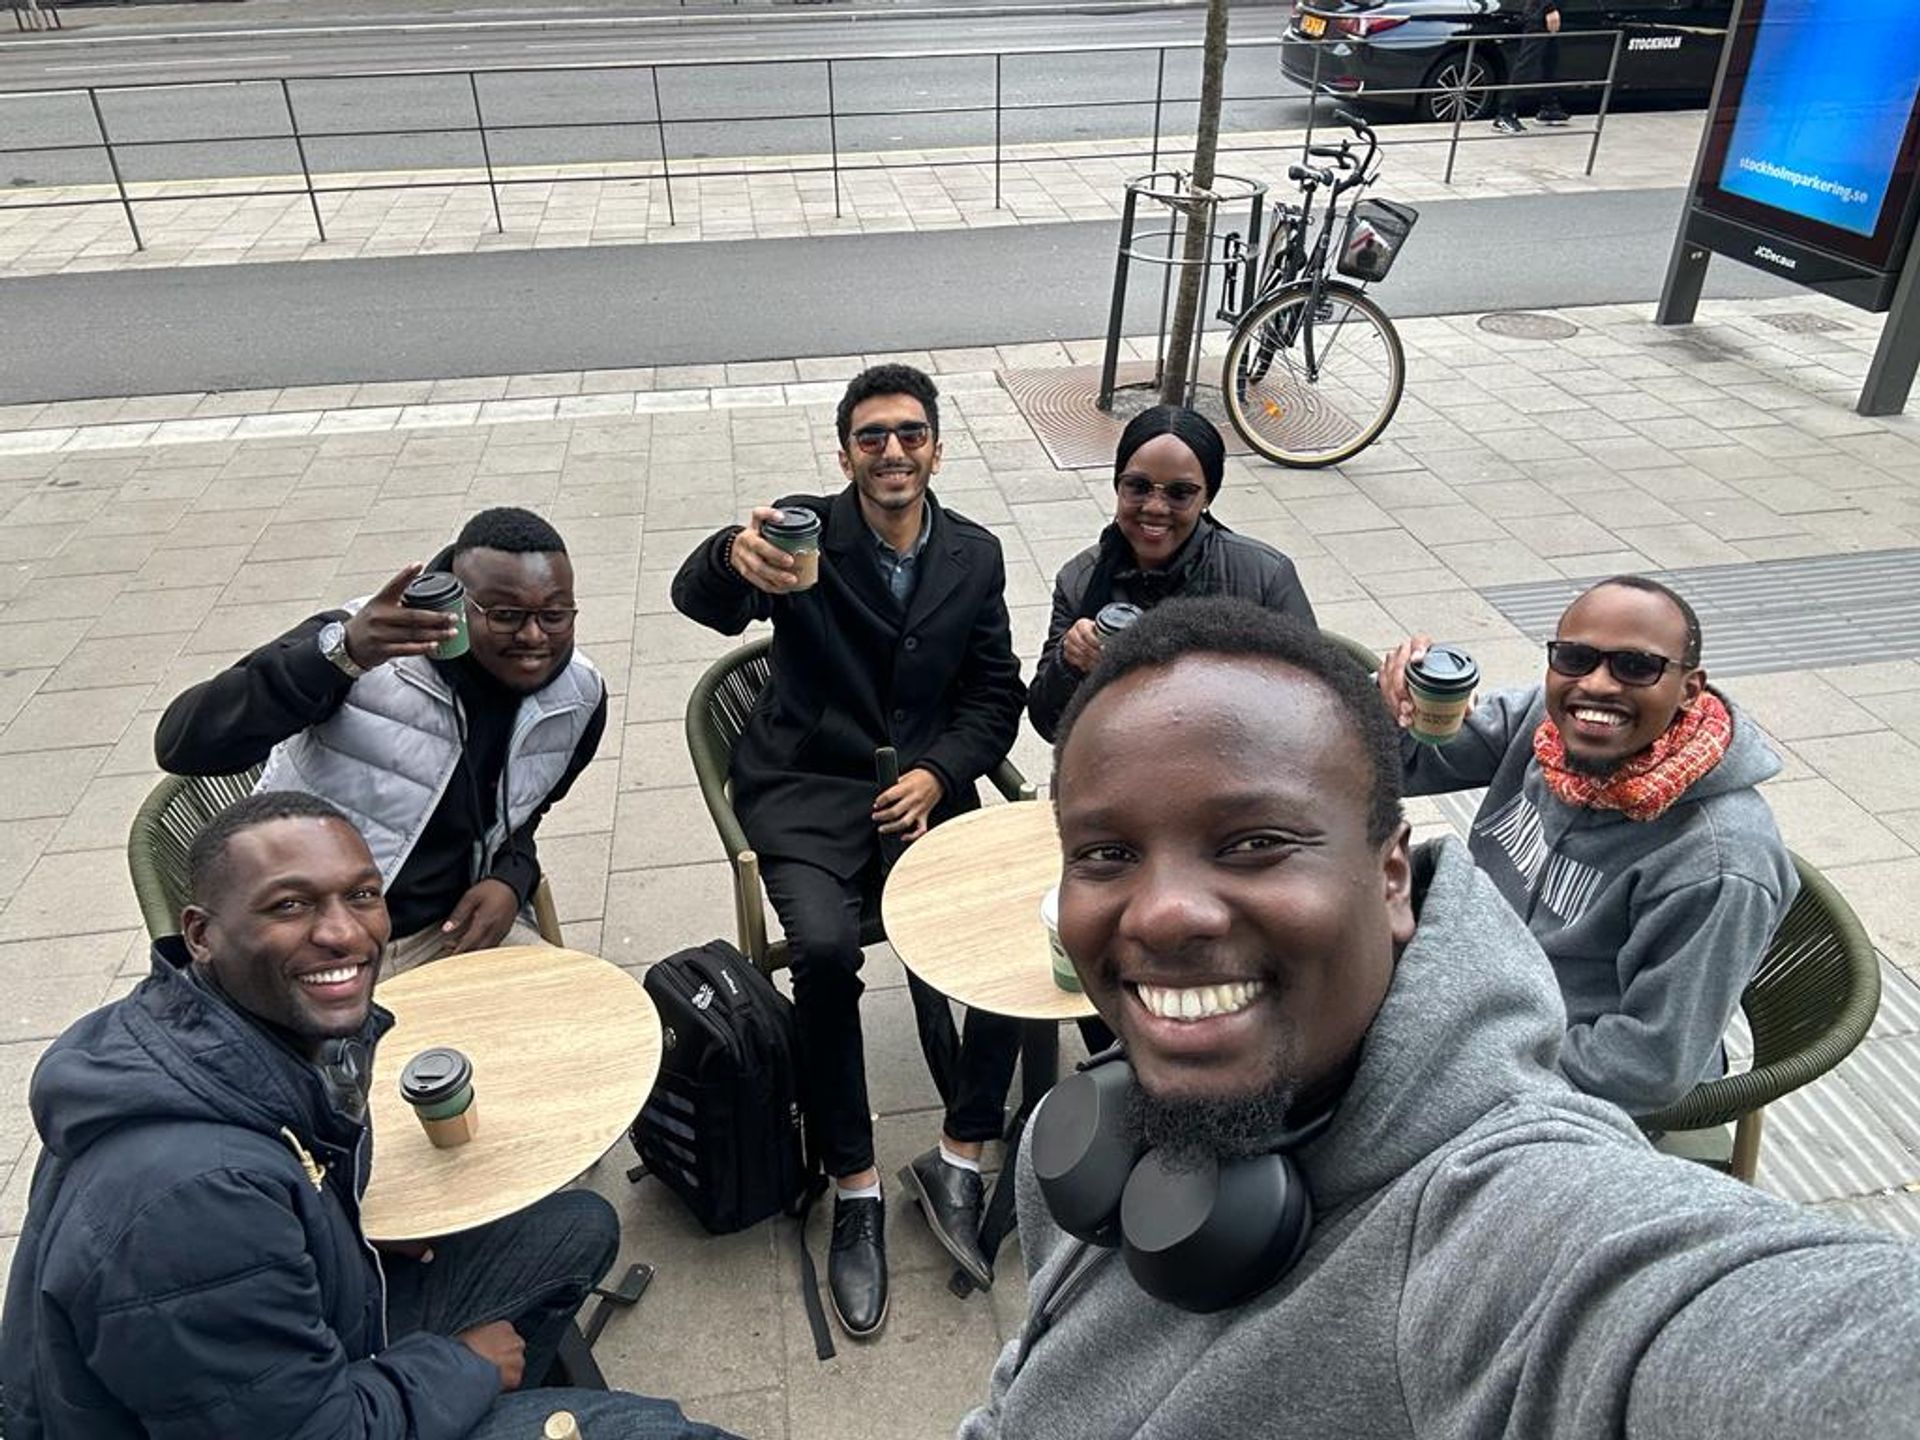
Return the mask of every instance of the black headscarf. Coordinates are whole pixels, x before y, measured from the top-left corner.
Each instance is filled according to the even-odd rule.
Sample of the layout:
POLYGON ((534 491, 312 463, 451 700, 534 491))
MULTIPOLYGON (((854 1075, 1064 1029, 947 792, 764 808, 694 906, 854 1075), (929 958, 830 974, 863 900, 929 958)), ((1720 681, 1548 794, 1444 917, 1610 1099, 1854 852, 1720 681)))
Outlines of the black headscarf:
MULTIPOLYGON (((1213 531, 1226 529, 1204 509, 1186 540, 1163 569, 1145 570, 1138 566, 1130 546, 1116 523, 1104 527, 1099 542, 1099 554, 1078 608, 1079 618, 1091 618, 1115 598, 1116 582, 1126 582, 1131 600, 1146 610, 1184 589, 1190 572, 1206 552, 1213 531)), ((1209 508, 1224 483, 1225 442, 1212 422, 1192 408, 1160 405, 1141 411, 1125 426, 1116 449, 1114 481, 1117 492, 1120 477, 1132 457, 1147 443, 1163 435, 1172 435, 1186 445, 1200 463, 1209 508)))

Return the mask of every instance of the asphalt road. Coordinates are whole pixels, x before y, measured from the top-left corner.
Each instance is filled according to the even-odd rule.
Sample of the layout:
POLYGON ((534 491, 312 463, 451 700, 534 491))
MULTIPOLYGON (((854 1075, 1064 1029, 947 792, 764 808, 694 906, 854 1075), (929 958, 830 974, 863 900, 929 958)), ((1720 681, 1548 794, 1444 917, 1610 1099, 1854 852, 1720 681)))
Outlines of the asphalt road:
MULTIPOLYGON (((317 173, 476 166, 482 159, 473 128, 477 98, 498 166, 618 162, 648 166, 672 159, 990 144, 996 135, 995 94, 1006 109, 998 133, 1009 143, 1129 137, 1152 133, 1156 92, 1167 98, 1162 130, 1191 131, 1199 51, 1168 51, 1163 76, 1158 45, 1200 38, 1202 15, 1191 9, 1109 14, 889 15, 758 16, 731 23, 580 22, 582 29, 455 25, 343 31, 264 30, 244 38, 165 42, 132 38, 60 48, 62 40, 0 48, 0 200, 8 186, 112 182, 85 86, 100 88, 101 115, 131 182, 300 173, 289 108, 307 139, 306 160, 317 173), (947 54, 914 58, 923 53, 1092 45, 1143 46, 1119 53, 947 54), (368 76, 367 71, 523 67, 481 76, 475 90, 464 74, 368 76), (119 89, 149 81, 171 82, 163 89, 119 89), (83 148, 26 154, 44 146, 83 148)), ((1244 44, 1231 59, 1223 123, 1229 131, 1296 124, 1306 115, 1297 87, 1279 77, 1276 46, 1244 44)), ((1272 13, 1242 11, 1241 36, 1274 35, 1272 13)))
MULTIPOLYGON (((777 358, 1095 336, 1105 332, 1117 227, 1108 222, 969 231, 555 250, 465 256, 134 271, 0 281, 0 326, 10 341, 0 373, 0 402, 777 358)), ((1378 297, 1399 316, 1656 299, 1683 198, 1678 189, 1435 203, 1425 207, 1410 247, 1378 297)), ((1707 293, 1724 297, 1788 294, 1791 288, 1756 271, 1717 260, 1707 293)), ((1150 329, 1158 290, 1143 276, 1128 329, 1150 329)))

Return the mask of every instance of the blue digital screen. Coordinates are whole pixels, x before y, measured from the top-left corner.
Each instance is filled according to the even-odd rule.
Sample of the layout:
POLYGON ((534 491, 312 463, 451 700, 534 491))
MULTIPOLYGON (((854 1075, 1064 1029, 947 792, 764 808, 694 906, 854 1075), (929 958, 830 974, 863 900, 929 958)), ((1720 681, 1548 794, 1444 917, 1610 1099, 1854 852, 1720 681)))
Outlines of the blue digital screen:
POLYGON ((1920 42, 1915 0, 1767 0, 1755 39, 1738 113, 1718 176, 1719 190, 1864 237, 1875 235, 1920 81, 1920 42))

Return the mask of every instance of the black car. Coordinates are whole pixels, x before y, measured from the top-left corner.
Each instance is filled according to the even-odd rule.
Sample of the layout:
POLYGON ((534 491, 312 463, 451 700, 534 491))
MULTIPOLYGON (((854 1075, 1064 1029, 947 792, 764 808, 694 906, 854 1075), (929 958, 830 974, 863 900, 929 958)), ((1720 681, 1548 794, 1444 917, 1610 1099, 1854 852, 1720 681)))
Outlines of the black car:
MULTIPOLYGON (((1420 119, 1446 121, 1490 116, 1499 106, 1497 86, 1513 75, 1526 0, 1297 0, 1281 44, 1282 70, 1288 78, 1328 94, 1356 99, 1368 107, 1414 112, 1420 119)), ((1602 88, 1581 82, 1603 81, 1614 64, 1615 91, 1705 100, 1710 93, 1732 7, 1731 0, 1558 0, 1561 22, 1556 80, 1562 102, 1572 109, 1596 109, 1602 88)), ((1520 102, 1522 113, 1534 109, 1531 95, 1520 102)))

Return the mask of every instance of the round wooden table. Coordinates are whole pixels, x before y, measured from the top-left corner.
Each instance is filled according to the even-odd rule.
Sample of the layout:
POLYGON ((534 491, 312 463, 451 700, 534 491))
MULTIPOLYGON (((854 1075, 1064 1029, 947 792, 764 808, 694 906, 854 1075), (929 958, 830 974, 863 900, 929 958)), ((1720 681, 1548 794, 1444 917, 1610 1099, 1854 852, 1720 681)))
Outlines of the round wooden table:
POLYGON ((1051 804, 1043 800, 991 805, 946 821, 906 848, 887 879, 881 903, 887 936, 905 966, 934 989, 969 1007, 1026 1020, 1056 1022, 1092 1017, 1095 1009, 1082 993, 1063 990, 1053 981, 1049 943, 1040 915, 1040 900, 1061 876, 1059 842, 1051 804))
POLYGON ((661 1025, 649 995, 631 975, 603 959, 576 951, 536 946, 502 948, 453 956, 418 967, 376 987, 375 999, 394 1014, 396 1024, 377 1046, 371 1095, 375 1163, 361 1209, 364 1233, 374 1241, 425 1240, 466 1230, 514 1213, 561 1189, 600 1159, 629 1127, 655 1083, 661 1056, 661 1025), (443 1045, 459 1049, 472 1060, 479 1125, 475 1139, 453 1150, 435 1149, 398 1089, 405 1061, 422 1050, 443 1045))

